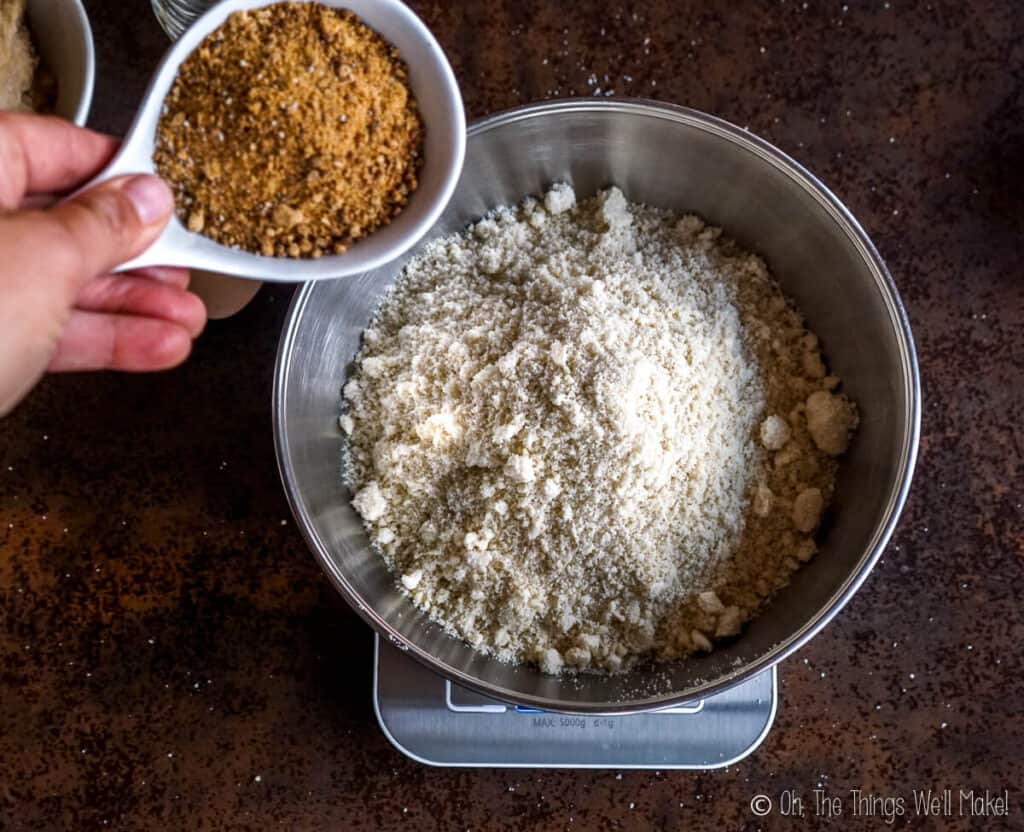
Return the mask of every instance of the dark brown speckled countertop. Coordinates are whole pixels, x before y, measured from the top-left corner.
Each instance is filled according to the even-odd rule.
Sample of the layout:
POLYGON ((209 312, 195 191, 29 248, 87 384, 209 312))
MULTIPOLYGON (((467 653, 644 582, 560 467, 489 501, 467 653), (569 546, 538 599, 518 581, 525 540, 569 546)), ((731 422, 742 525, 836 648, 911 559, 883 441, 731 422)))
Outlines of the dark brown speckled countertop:
MULTIPOLYGON (((826 631, 781 668, 781 703, 775 728, 755 755, 728 769, 711 773, 433 770, 394 752, 376 725, 370 702, 371 636, 324 580, 290 518, 275 469, 269 412, 270 369, 290 290, 265 288, 241 316, 209 326, 187 366, 158 378, 103 375, 49 378, 0 428, 0 829, 360 829, 657 830, 815 827, 814 817, 754 819, 748 805, 756 792, 866 789, 884 797, 924 787, 1009 790, 1011 817, 999 820, 901 818, 896 825, 940 829, 1024 828, 1024 647, 1024 457, 1019 423, 1024 406, 1024 17, 1013 2, 660 2, 413 3, 451 54, 471 117, 548 96, 608 94, 658 97, 715 113, 772 140, 824 179, 864 223, 891 267, 917 338, 925 398, 920 464, 909 504, 888 552, 858 596, 826 631)), ((166 43, 145 3, 89 0, 99 62, 92 126, 122 132, 166 43)), ((883 820, 848 816, 835 829, 885 829, 883 820)))

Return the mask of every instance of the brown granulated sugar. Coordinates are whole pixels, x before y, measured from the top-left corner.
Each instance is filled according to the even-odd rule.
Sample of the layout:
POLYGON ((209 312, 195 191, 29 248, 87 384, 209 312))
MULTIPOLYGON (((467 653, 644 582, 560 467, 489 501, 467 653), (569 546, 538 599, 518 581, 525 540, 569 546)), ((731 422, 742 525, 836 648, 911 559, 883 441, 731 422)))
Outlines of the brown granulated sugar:
POLYGON ((234 13, 182 63, 159 122, 154 159, 158 171, 174 189, 178 216, 190 231, 199 232, 220 243, 271 256, 311 257, 343 252, 350 244, 392 220, 402 209, 415 187, 422 158, 423 126, 407 82, 406 67, 395 49, 350 12, 312 3, 280 3, 255 10, 234 13))

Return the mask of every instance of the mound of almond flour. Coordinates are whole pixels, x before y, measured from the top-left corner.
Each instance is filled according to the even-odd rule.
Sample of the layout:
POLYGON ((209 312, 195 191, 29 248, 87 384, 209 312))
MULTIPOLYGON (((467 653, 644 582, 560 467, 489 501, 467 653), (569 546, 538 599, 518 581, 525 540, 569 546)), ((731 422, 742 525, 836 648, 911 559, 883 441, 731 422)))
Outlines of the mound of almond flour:
POLYGON ((621 670, 646 657, 666 659, 712 648, 714 639, 733 636, 790 573, 815 553, 813 535, 832 492, 837 462, 857 421, 856 410, 827 373, 817 340, 780 292, 761 260, 741 250, 698 219, 631 204, 613 187, 578 205, 571 187, 556 184, 543 198, 496 210, 462 234, 435 241, 410 262, 375 314, 345 389, 341 426, 348 436, 345 477, 369 536, 414 602, 455 635, 502 660, 536 662, 545 670, 621 670))

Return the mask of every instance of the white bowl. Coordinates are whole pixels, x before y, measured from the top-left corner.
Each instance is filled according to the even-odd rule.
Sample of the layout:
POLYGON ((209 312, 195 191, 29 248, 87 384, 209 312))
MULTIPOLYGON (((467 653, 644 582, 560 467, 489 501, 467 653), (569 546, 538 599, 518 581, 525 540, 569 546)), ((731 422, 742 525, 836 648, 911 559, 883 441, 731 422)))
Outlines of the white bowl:
MULTIPOLYGON (((320 0, 326 5, 349 10, 398 50, 408 69, 408 80, 425 127, 423 162, 418 186, 401 212, 387 225, 366 236, 342 254, 310 259, 267 257, 222 245, 200 234, 189 232, 175 216, 150 248, 117 270, 126 270, 155 265, 172 265, 267 281, 294 282, 349 276, 377 268, 401 255, 421 238, 439 217, 453 193, 462 168, 465 152, 465 120, 459 88, 444 52, 422 21, 401 0, 320 0)), ((280 0, 223 0, 197 19, 168 52, 153 78, 129 134, 111 165, 92 184, 122 173, 155 173, 153 158, 155 136, 164 100, 176 77, 181 64, 206 36, 219 27, 231 13, 268 6, 280 0)))
POLYGON ((57 99, 54 113, 80 126, 86 123, 92 100, 95 70, 95 56, 91 28, 84 8, 80 0, 28 0, 26 10, 30 30, 42 62, 55 76, 57 83, 57 99))

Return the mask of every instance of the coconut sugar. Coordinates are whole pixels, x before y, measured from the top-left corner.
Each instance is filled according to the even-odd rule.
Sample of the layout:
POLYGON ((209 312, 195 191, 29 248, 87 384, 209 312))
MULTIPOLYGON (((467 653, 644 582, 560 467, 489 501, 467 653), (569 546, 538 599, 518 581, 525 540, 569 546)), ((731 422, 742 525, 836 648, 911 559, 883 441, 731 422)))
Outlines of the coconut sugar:
POLYGON ((414 97, 409 89, 406 68, 397 51, 350 12, 315 3, 288 3, 233 13, 186 58, 167 97, 158 127, 154 159, 158 171, 174 189, 177 213, 188 229, 225 244, 265 255, 314 258, 339 252, 397 216, 416 187, 422 159, 423 127, 414 97))

